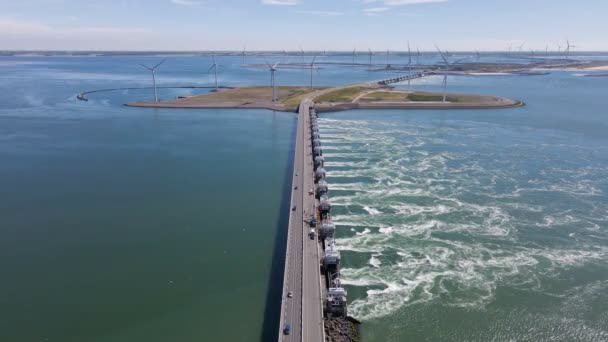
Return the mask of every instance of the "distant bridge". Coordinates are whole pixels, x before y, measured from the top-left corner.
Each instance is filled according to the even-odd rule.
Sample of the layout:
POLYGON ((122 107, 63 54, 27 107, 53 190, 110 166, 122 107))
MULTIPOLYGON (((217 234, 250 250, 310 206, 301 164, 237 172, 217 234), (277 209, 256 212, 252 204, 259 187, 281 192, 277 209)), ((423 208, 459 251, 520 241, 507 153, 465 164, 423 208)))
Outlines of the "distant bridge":
POLYGON ((435 72, 424 71, 420 72, 417 72, 410 75, 406 75, 390 78, 384 79, 377 82, 378 84, 383 85, 388 85, 392 84, 420 78, 428 76, 434 75, 437 73, 435 72))

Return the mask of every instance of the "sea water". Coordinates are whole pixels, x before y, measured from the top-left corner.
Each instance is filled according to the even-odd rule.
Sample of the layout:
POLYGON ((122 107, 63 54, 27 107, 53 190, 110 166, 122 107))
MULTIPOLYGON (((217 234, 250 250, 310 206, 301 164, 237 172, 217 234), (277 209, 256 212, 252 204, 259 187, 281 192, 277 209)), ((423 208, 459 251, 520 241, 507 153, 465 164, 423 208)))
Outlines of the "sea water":
MULTIPOLYGON (((0 341, 131 341, 270 340, 276 336, 296 115, 260 110, 184 110, 127 108, 125 102, 152 99, 152 89, 121 90, 91 94, 88 102, 77 101, 76 93, 96 89, 150 87, 152 77, 137 64, 155 64, 160 58, 152 56, 110 57, 8 57, 0 59, 0 270, 0 341)), ((448 91, 507 96, 525 101, 526 107, 501 110, 365 110, 321 115, 320 125, 343 268, 342 279, 349 292, 350 313, 361 321, 365 341, 509 341, 587 341, 608 339, 608 281, 606 259, 608 244, 608 121, 601 101, 608 90, 605 78, 585 78, 571 72, 555 72, 547 76, 448 77, 448 91)), ((270 81, 266 68, 240 65, 280 62, 307 63, 310 58, 292 55, 285 57, 218 57, 220 86, 263 85, 270 81)), ((209 57, 172 57, 157 71, 158 86, 213 85, 209 57)), ((314 85, 340 85, 394 76, 395 72, 369 72, 366 67, 322 65, 313 75, 314 85)), ((301 85, 310 83, 310 70, 278 70, 278 85, 301 85)), ((412 82, 411 88, 439 91, 442 77, 434 76, 412 82)), ((204 89, 158 89, 161 100, 199 93, 204 89)), ((351 57, 317 57, 317 61, 351 62, 351 57)), ((428 55, 421 62, 436 62, 437 56, 428 55)), ((356 56, 356 62, 367 63, 367 56, 356 56)))
MULTIPOLYGON (((606 79, 588 79, 566 72, 555 72, 549 76, 448 77, 448 88, 453 91, 506 96, 526 101, 526 107, 496 110, 363 110, 321 115, 320 123, 333 215, 337 228, 337 242, 342 254, 342 282, 349 292, 350 314, 363 321, 363 339, 369 341, 608 341, 608 126, 608 114, 602 99, 608 91, 606 79)), ((436 76, 415 82, 416 89, 437 90, 442 77, 436 76)))

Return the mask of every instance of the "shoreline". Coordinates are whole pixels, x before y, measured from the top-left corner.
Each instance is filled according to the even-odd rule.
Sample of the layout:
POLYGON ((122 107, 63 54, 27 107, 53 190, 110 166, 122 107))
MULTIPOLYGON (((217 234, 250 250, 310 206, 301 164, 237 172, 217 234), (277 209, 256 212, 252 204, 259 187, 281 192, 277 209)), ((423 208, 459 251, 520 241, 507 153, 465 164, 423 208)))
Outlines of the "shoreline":
MULTIPOLYGON (((519 107, 525 105, 523 101, 497 96, 486 96, 470 94, 447 93, 448 102, 434 99, 442 96, 441 92, 396 91, 386 87, 371 86, 367 84, 363 85, 352 85, 341 87, 323 89, 323 95, 316 94, 314 107, 317 112, 332 112, 356 109, 449 109, 490 109, 519 107), (409 100, 409 95, 426 96, 430 99, 409 100), (378 98, 369 98, 365 97, 374 94, 380 94, 378 98), (321 99, 329 94, 335 97, 321 99), (351 89, 355 90, 349 93, 351 89)), ((124 104, 129 107, 179 109, 262 109, 285 112, 297 112, 298 105, 278 101, 274 102, 267 100, 263 97, 253 97, 243 95, 253 89, 259 92, 260 88, 237 88, 227 91, 232 93, 203 94, 180 99, 157 102, 147 101, 137 101, 124 104), (217 96, 228 95, 226 99, 217 96)))
MULTIPOLYGON (((512 108, 524 106, 526 102, 499 97, 500 101, 494 104, 490 103, 470 103, 416 102, 354 103, 316 104, 314 108, 320 113, 327 112, 333 112, 360 109, 462 109, 489 109, 512 108)), ((231 104, 184 104, 143 102, 126 103, 126 107, 153 108, 178 109, 263 109, 284 112, 288 112, 295 113, 295 111, 282 105, 255 103, 231 104)))

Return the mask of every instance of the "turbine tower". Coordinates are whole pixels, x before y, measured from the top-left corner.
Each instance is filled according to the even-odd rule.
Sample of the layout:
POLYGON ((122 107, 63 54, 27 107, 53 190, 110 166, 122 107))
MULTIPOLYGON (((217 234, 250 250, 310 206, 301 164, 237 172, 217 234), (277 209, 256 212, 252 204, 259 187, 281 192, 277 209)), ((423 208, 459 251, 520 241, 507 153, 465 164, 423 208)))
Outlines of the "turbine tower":
POLYGON ((313 70, 317 70, 314 63, 315 63, 316 57, 317 56, 313 56, 313 58, 310 65, 310 89, 313 89, 313 70))
POLYGON ((408 89, 409 91, 410 87, 412 72, 411 74, 412 68, 411 69, 412 62, 412 58, 410 46, 409 40, 407 43, 408 51, 408 89))
POLYGON ((372 66, 372 58, 374 54, 371 49, 368 48, 369 62, 370 69, 372 66))
POLYGON ((213 62, 212 66, 208 69, 208 73, 214 70, 215 82, 215 91, 217 91, 219 90, 218 79, 218 74, 217 76, 218 69, 219 67, 223 67, 223 66, 216 63, 215 55, 212 55, 213 62))
POLYGON ((577 46, 575 46, 570 44, 569 40, 566 40, 567 45, 565 46, 567 46, 565 50, 564 49, 566 56, 566 58, 569 58, 570 52, 570 48, 573 48, 577 46))
POLYGON ((156 82, 155 76, 155 72, 157 68, 165 62, 167 58, 165 58, 152 67, 149 67, 143 64, 139 64, 143 67, 147 69, 152 72, 153 85, 155 102, 159 102, 158 98, 156 82))
POLYGON ((439 47, 435 45, 436 48, 439 53, 445 64, 445 71, 442 86, 443 84, 443 100, 444 104, 446 102, 447 94, 447 80, 449 69, 449 63, 446 57, 443 52, 439 49, 439 47))
POLYGON ((272 96, 272 102, 276 102, 276 90, 275 73, 279 64, 281 64, 278 62, 273 65, 267 63, 267 65, 271 74, 271 78, 272 96))
POLYGON ((356 46, 354 49, 353 47, 352 58, 352 64, 355 64, 355 60, 357 55, 356 46))
POLYGON ((241 55, 242 53, 242 64, 245 64, 246 58, 246 51, 247 45, 245 44, 244 46, 241 55))

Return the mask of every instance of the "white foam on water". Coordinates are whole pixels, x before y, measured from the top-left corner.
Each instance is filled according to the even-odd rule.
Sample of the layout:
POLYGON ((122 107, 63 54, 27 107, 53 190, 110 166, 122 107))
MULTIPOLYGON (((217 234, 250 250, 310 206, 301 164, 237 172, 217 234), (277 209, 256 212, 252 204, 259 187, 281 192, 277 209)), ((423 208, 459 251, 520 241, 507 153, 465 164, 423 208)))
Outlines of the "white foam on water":
POLYGON ((373 254, 368 262, 372 267, 376 267, 376 268, 380 266, 381 265, 381 261, 378 259, 376 258, 381 255, 379 254, 373 254))
MULTIPOLYGON (((324 118, 319 121, 323 129, 330 127, 333 148, 326 156, 330 186, 335 195, 336 210, 331 213, 338 226, 348 227, 356 234, 343 238, 338 231, 337 244, 340 250, 371 255, 365 267, 351 268, 346 259, 341 272, 343 285, 367 288, 365 296, 352 301, 349 310, 355 317, 366 320, 388 315, 405 306, 432 300, 440 300, 444 305, 482 308, 493 300, 497 286, 512 286, 531 291, 548 292, 543 287, 545 277, 551 278, 565 270, 584 266, 590 263, 605 264, 608 251, 604 246, 608 240, 608 204, 597 200, 607 185, 608 173, 605 168, 591 166, 569 169, 558 157, 539 180, 521 171, 527 166, 517 153, 496 158, 495 150, 488 150, 494 129, 458 127, 435 128, 419 124, 358 120, 337 120, 324 118), (528 227, 559 227, 568 227, 569 239, 558 245, 528 240, 528 227), (566 196, 573 206, 580 205, 587 209, 567 212, 555 210, 550 196, 566 196), (379 262, 380 255, 396 255, 397 259, 390 262, 379 262), (537 201, 540 192, 547 192, 542 201, 537 201), (461 146, 456 151, 448 149, 455 144, 461 146), (356 212, 353 208, 363 208, 365 213, 356 212)), ((545 149, 553 146, 541 146, 533 141, 524 146, 531 159, 548 158, 545 149)), ((516 147, 500 146, 502 154, 523 149, 521 141, 516 147)), ((590 155, 585 151, 576 155, 590 155)))
POLYGON ((365 235, 370 233, 371 231, 370 229, 366 228, 361 232, 357 232, 356 235, 365 235))
POLYGON ((368 214, 373 215, 377 215, 382 213, 381 211, 375 208, 370 207, 366 206, 363 206, 363 208, 368 214))

